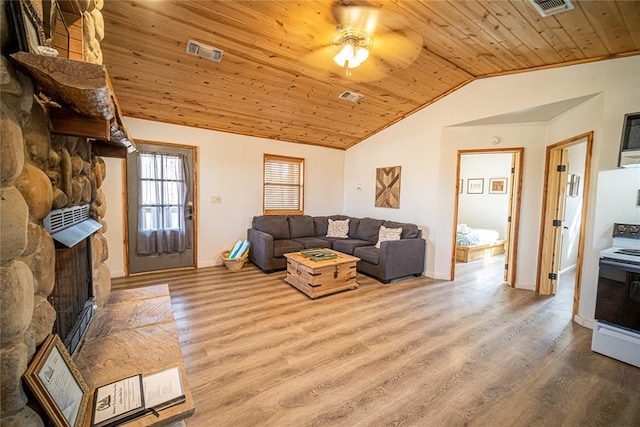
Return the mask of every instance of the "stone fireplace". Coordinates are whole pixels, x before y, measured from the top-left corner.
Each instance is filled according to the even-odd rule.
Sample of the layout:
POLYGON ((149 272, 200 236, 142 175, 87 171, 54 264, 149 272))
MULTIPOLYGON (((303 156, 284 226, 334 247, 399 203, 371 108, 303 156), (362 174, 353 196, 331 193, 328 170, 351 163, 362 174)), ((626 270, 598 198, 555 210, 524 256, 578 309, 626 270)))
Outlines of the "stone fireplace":
MULTIPOLYGON (((70 279, 59 275, 79 273, 77 265, 63 265, 76 259, 62 252, 42 222, 52 210, 88 205, 90 217, 103 227, 82 241, 81 246, 89 258, 79 282, 98 307, 103 306, 111 290, 110 272, 104 262, 108 257, 105 215, 106 205, 101 187, 106 175, 106 167, 101 155, 123 156, 122 146, 114 142, 113 134, 127 138, 114 102, 107 76, 104 90, 99 91, 114 115, 110 116, 100 111, 90 117, 92 123, 100 122, 109 135, 99 136, 74 131, 74 123, 93 113, 66 96, 65 80, 58 77, 48 80, 46 74, 52 72, 52 67, 65 67, 69 59, 53 58, 60 61, 36 63, 34 68, 11 57, 12 25, 8 25, 7 0, 0 0, 0 30, 2 53, 0 60, 0 279, 0 425, 38 426, 44 423, 28 405, 28 398, 21 378, 38 347, 53 330, 57 314, 51 302, 66 304, 84 304, 75 298, 68 302, 59 300, 66 298, 68 290, 61 290, 56 283, 70 279), (55 112, 72 111, 73 118, 54 123, 50 99, 60 106, 55 112), (42 69, 44 75, 38 75, 38 68, 42 69)), ((103 5, 103 1, 69 2, 78 6, 81 31, 94 23, 103 5)), ((94 64, 101 63, 101 55, 94 54, 99 47, 95 27, 85 37, 84 65, 96 66, 106 76, 105 68, 94 64)), ((85 84, 88 79, 82 68, 63 68, 68 81, 80 80, 85 84)), ((30 1, 37 12, 42 13, 42 1, 30 1)), ((75 321, 73 313, 57 323, 75 321)))

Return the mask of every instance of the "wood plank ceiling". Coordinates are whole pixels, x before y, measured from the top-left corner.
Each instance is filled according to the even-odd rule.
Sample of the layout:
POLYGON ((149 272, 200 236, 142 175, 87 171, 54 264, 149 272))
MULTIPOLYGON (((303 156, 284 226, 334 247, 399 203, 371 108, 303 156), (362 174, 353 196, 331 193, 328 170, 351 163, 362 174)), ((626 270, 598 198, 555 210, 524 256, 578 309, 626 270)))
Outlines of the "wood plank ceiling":
POLYGON ((125 116, 340 149, 348 148, 477 78, 640 54, 640 1, 573 1, 574 10, 542 18, 528 0, 492 1, 376 1, 367 3, 380 10, 381 22, 394 29, 387 43, 373 31, 374 42, 369 59, 349 76, 331 60, 334 53, 328 47, 337 27, 333 1, 184 1, 148 0, 107 2, 103 10, 106 37, 102 42, 104 59, 125 116), (223 60, 219 63, 185 54, 188 38, 224 50, 223 60), (337 98, 345 89, 365 95, 359 102, 353 103, 337 98))

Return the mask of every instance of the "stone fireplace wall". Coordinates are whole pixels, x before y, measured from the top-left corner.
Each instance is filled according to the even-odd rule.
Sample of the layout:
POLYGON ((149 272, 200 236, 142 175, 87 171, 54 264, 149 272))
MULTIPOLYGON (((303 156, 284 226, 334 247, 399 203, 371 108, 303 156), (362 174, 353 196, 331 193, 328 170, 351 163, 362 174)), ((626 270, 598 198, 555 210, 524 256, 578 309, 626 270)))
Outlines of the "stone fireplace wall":
MULTIPOLYGON (((93 292, 99 307, 109 298, 111 288, 110 272, 104 262, 108 256, 108 245, 104 235, 107 225, 104 220, 106 206, 101 186, 106 174, 105 162, 91 153, 91 141, 83 138, 50 134, 47 110, 34 95, 34 86, 29 78, 14 68, 6 51, 9 37, 5 1, 0 1, 0 30, 2 53, 0 61, 0 318, 0 425, 43 425, 42 420, 27 405, 27 398, 21 378, 37 348, 51 332, 57 314, 47 299, 53 288, 55 277, 55 249, 53 239, 43 227, 43 220, 51 210, 90 203, 92 217, 102 224, 103 228, 91 238, 93 292)), ((87 35, 85 49, 88 62, 98 63, 102 60, 96 33, 96 25, 102 25, 96 4, 102 9, 102 1, 78 1, 86 15, 91 15, 92 21, 86 20, 84 28, 92 33, 87 35)), ((42 10, 41 2, 32 0, 36 10, 42 10)), ((103 28, 97 33, 101 41, 103 28)))

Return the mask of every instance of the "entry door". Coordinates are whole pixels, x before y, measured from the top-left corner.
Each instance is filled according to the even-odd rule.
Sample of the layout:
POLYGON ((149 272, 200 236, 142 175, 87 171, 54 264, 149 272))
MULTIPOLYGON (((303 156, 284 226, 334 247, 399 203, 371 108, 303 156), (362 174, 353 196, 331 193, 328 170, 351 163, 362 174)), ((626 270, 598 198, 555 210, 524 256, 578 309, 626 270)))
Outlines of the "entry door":
POLYGON ((171 269, 195 267, 194 253, 195 249, 194 236, 195 212, 193 203, 194 199, 194 148, 180 146, 145 143, 135 143, 138 150, 127 157, 127 174, 128 270, 131 274, 171 269))
POLYGON ((562 148, 556 148, 549 151, 548 160, 548 170, 546 186, 546 202, 543 214, 543 230, 540 262, 542 266, 548 267, 540 271, 539 286, 539 293, 545 295, 555 295, 557 290, 557 280, 560 263, 560 256, 562 244, 562 235, 568 172, 567 157, 567 150, 562 148))

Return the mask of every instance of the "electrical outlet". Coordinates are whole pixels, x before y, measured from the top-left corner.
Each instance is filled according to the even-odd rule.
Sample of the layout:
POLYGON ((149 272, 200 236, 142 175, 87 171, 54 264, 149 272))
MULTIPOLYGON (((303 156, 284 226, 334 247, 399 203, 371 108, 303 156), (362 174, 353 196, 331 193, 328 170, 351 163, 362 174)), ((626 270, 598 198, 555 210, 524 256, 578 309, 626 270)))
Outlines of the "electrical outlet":
POLYGON ((210 196, 210 203, 221 203, 221 196, 210 196))

